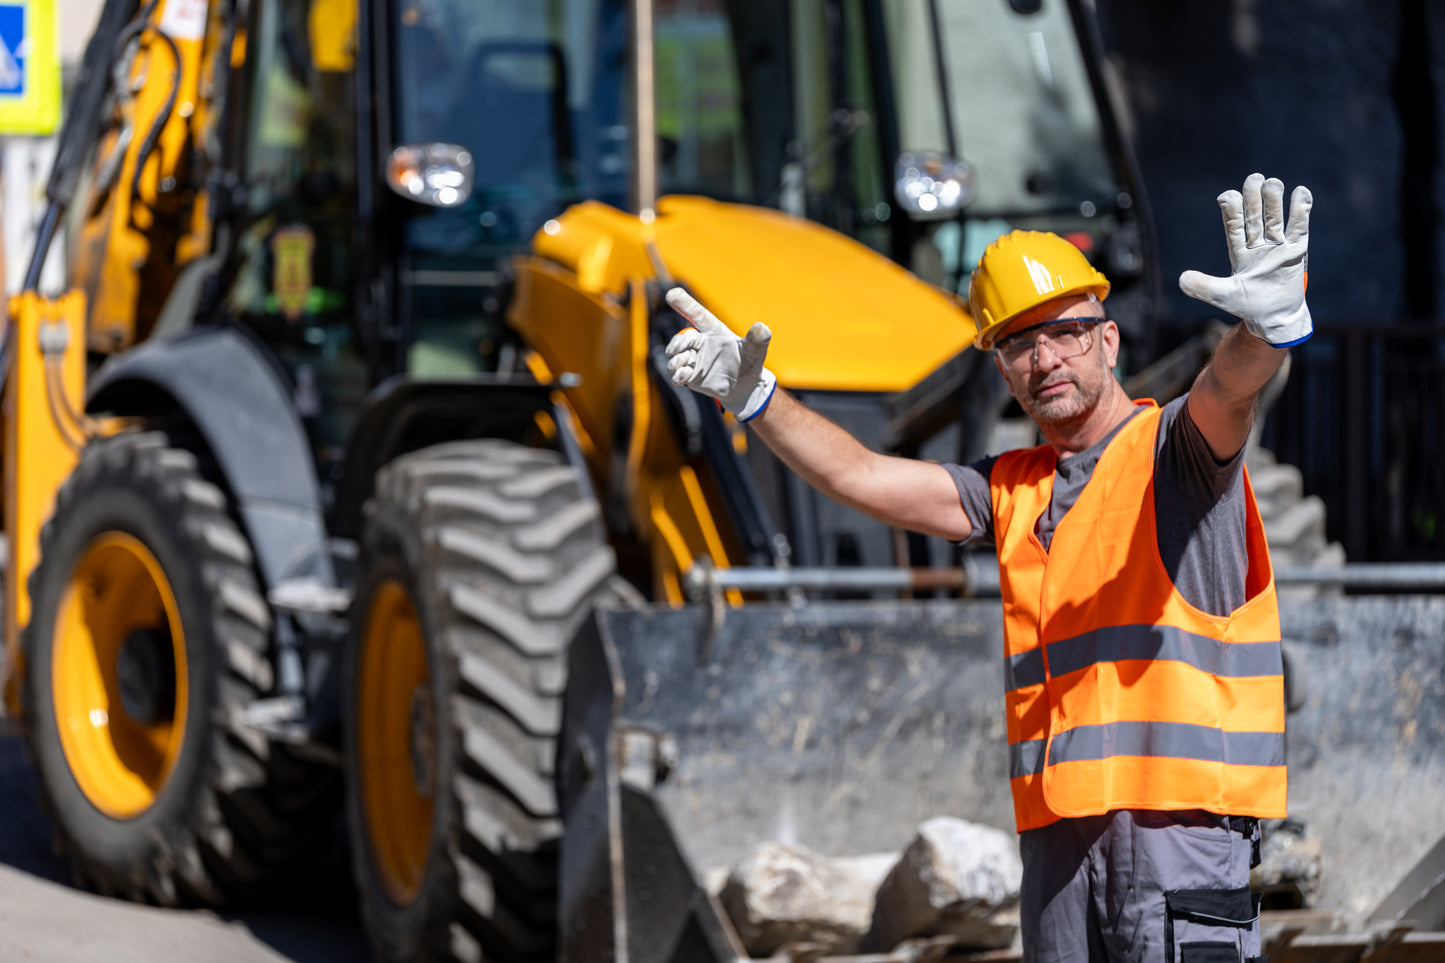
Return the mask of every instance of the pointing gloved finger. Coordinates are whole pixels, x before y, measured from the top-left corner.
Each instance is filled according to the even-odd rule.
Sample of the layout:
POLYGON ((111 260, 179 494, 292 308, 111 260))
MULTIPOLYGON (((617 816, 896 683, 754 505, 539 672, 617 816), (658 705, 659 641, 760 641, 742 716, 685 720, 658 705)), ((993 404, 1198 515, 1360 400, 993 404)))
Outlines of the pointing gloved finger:
POLYGON ((1245 249, 1246 245, 1241 195, 1238 191, 1230 190, 1221 194, 1217 199, 1222 213, 1227 245, 1232 269, 1238 269, 1238 257, 1245 249))
POLYGON ((671 306, 695 325, 703 333, 719 333, 729 330, 712 313, 683 289, 675 287, 666 292, 666 300, 671 306))
POLYGON ((1309 227, 1309 219, 1312 206, 1312 195, 1307 187, 1300 185, 1294 189, 1291 196, 1289 216, 1285 234, 1287 241, 1294 241, 1307 238, 1309 227))
POLYGON ((1273 243, 1284 243, 1284 233, 1283 182, 1273 177, 1265 181, 1261 191, 1263 212, 1263 235, 1266 242, 1273 243))
POLYGON ((1262 206, 1261 189, 1265 180, 1262 174, 1254 173, 1247 178, 1242 188, 1243 210, 1243 219, 1246 247, 1253 247, 1259 244, 1263 231, 1261 210, 1262 206))

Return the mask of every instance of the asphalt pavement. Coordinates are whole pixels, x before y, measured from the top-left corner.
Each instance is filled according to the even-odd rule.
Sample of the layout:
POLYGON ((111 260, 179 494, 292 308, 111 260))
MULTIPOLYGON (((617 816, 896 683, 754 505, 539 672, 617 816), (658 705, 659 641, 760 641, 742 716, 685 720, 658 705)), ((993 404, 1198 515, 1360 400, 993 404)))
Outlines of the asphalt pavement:
POLYGON ((319 866, 312 895, 288 905, 223 914, 142 906, 82 891, 69 884, 65 867, 50 849, 51 827, 36 804, 35 776, 24 754, 19 736, 8 730, 0 730, 0 961, 55 961, 59 963, 188 963, 193 960, 220 963, 341 963, 368 959, 343 854, 339 851, 319 866))

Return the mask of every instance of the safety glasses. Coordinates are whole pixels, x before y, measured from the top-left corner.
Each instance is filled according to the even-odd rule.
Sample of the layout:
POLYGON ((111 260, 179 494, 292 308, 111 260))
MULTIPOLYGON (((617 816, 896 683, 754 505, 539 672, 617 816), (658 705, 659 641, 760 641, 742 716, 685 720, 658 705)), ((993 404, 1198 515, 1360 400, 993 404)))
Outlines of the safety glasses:
POLYGON ((1092 327, 1105 319, 1093 317, 1058 318, 1029 327, 996 342, 993 348, 1010 367, 1022 367, 1036 362, 1038 349, 1041 344, 1047 344, 1059 360, 1068 360, 1087 352, 1092 344, 1092 327))

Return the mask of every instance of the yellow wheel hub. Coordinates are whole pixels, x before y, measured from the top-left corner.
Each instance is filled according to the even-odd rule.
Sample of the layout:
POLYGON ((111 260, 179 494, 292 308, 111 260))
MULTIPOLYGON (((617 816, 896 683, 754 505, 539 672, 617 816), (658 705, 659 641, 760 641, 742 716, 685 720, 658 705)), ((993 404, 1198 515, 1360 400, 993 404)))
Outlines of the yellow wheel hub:
POLYGON ((410 905, 420 892, 432 835, 436 762, 436 729, 432 706, 425 641, 414 602, 406 587, 395 579, 386 579, 377 586, 369 603, 358 661, 356 700, 359 778, 366 829, 375 868, 386 894, 398 906, 410 905))
POLYGON ((188 699, 185 639, 176 601, 161 566, 144 544, 131 535, 111 531, 91 541, 74 570, 58 609, 53 642, 51 690, 59 736, 69 768, 83 793, 97 809, 116 819, 129 819, 145 811, 163 788, 177 761, 184 741, 188 699), (133 716, 124 702, 120 666, 123 649, 137 638, 168 647, 170 659, 157 663, 152 655, 150 704, 140 719, 133 716))

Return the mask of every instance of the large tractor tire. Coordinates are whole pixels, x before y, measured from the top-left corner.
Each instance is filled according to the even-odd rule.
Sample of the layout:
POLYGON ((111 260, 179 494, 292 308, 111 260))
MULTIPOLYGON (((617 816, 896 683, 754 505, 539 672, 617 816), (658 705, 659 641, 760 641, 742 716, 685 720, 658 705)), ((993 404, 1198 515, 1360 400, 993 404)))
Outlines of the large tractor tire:
POLYGON ((299 759, 241 721, 246 705, 272 688, 270 611, 258 588, 249 544, 230 515, 227 494, 202 476, 192 452, 171 446, 166 434, 146 431, 97 440, 85 448, 41 533, 40 561, 29 578, 32 613, 22 641, 26 660, 23 699, 28 749, 38 772, 41 803, 55 825, 57 845, 79 883, 109 895, 164 905, 228 905, 253 899, 316 854, 319 824, 336 815, 335 776, 299 759))
POLYGON ((553 960, 556 942, 557 843, 561 828, 553 783, 568 641, 612 577, 616 563, 606 543, 599 510, 560 455, 496 440, 447 443, 402 457, 381 470, 367 514, 359 559, 346 685, 348 810, 362 914, 375 955, 381 960, 553 960))

